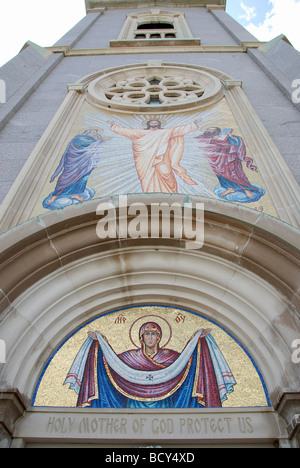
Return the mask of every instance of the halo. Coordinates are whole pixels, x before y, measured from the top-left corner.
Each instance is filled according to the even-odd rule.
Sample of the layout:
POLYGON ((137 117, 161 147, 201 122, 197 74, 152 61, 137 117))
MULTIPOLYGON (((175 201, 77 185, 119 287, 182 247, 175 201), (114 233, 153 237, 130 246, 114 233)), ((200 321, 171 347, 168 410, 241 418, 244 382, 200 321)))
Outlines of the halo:
POLYGON ((165 126, 167 122, 165 118, 162 118, 158 116, 154 115, 150 115, 142 120, 142 124, 145 128, 146 127, 148 122, 152 120, 158 120, 162 123, 161 124, 163 128, 165 126))
POLYGON ((139 333, 140 328, 144 323, 151 322, 155 322, 161 327, 162 331, 162 340, 160 343, 160 348, 165 348, 170 341, 172 336, 172 330, 170 325, 168 321, 160 316, 150 314, 152 315, 147 315, 140 317, 133 322, 130 328, 129 332, 129 336, 132 343, 136 348, 140 348, 139 333))
POLYGON ((90 126, 83 131, 86 131, 97 130, 100 135, 102 135, 104 133, 104 129, 95 125, 94 126, 92 125, 90 126))
POLYGON ((201 126, 201 131, 204 132, 209 128, 213 127, 216 128, 217 128, 217 127, 222 129, 223 128, 225 127, 221 125, 222 126, 218 125, 212 124, 207 124, 205 125, 202 127, 201 126))

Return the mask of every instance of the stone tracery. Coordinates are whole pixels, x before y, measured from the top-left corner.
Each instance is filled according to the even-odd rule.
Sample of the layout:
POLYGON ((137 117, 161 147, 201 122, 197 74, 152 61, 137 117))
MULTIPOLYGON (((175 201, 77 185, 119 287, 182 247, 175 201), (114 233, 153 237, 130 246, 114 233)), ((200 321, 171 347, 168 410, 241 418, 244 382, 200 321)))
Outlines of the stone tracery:
POLYGON ((164 106, 166 111, 203 107, 221 99, 224 94, 221 82, 217 77, 203 70, 177 65, 148 65, 143 66, 138 65, 123 69, 115 69, 99 77, 91 82, 88 87, 88 96, 92 103, 103 107, 140 112, 149 110, 149 106, 161 111, 164 106))
POLYGON ((119 81, 114 85, 108 88, 105 93, 107 99, 111 100, 117 103, 124 101, 139 104, 165 104, 177 102, 185 102, 195 100, 203 96, 205 89, 203 85, 195 80, 178 76, 167 76, 157 75, 153 76, 149 75, 148 76, 139 78, 131 78, 119 81))

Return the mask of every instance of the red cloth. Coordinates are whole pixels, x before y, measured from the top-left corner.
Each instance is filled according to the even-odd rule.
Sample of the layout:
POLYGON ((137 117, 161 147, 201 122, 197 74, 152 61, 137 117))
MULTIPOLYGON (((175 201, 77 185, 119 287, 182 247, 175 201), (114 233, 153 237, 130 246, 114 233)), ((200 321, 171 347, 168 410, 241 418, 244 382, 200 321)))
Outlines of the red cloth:
POLYGON ((246 148, 243 139, 235 136, 233 137, 238 143, 237 145, 224 141, 215 140, 210 136, 201 135, 196 138, 216 175, 221 176, 238 185, 253 188, 243 170, 242 162, 246 162, 246 166, 253 171, 257 171, 257 168, 253 164, 253 160, 246 156, 246 148))
MULTIPOLYGON (((196 360, 194 364, 195 369, 192 377, 193 381, 192 396, 198 397, 198 402, 207 407, 221 407, 220 395, 213 365, 208 346, 204 337, 198 341, 198 343, 193 354, 184 370, 175 378, 165 383, 152 385, 150 380, 148 385, 137 385, 129 382, 110 368, 104 360, 106 370, 113 385, 121 393, 129 398, 138 399, 154 400, 166 398, 173 393, 183 385, 192 366, 192 359, 196 360)), ((137 350, 131 350, 123 353, 118 356, 124 363, 135 370, 152 371, 154 372, 161 369, 166 368, 175 362, 179 355, 178 352, 168 349, 159 349, 157 354, 152 359, 144 354, 142 349, 137 350)), ((86 362, 84 374, 77 403, 78 407, 87 406, 91 399, 97 398, 96 391, 96 361, 98 357, 98 352, 99 343, 95 341, 92 345, 86 362)))

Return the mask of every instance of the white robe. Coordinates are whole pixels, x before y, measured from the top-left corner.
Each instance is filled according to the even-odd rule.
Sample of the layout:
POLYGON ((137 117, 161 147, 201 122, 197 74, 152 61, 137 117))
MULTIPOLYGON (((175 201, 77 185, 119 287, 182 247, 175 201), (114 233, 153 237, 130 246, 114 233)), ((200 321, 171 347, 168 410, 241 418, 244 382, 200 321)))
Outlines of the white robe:
POLYGON ((184 149, 184 135, 194 131, 198 130, 198 126, 194 123, 186 125, 172 128, 152 130, 123 128, 117 125, 111 127, 112 131, 122 136, 129 138, 132 142, 133 152, 136 168, 142 187, 144 193, 164 192, 173 193, 178 193, 177 184, 174 171, 184 180, 185 177, 190 179, 189 184, 194 182, 186 175, 187 171, 179 165, 180 164, 184 149))

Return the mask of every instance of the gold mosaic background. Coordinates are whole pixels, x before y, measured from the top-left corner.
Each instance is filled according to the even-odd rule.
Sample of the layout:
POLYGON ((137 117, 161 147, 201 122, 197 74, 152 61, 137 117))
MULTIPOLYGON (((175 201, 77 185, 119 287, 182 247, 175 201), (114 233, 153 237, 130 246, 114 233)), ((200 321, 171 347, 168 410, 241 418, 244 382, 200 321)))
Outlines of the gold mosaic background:
POLYGON ((34 406, 76 407, 77 395, 74 391, 70 390, 68 385, 63 385, 69 370, 79 350, 86 339, 88 331, 99 331, 105 336, 112 347, 117 354, 134 348, 132 341, 138 345, 138 329, 145 321, 155 321, 162 326, 163 334, 161 344, 162 348, 170 337, 169 344, 164 347, 181 352, 189 339, 193 336, 196 331, 203 328, 212 328, 211 334, 217 343, 232 371, 237 383, 234 392, 228 395, 228 400, 223 403, 223 407, 241 407, 268 406, 264 390, 259 376, 250 359, 241 347, 222 329, 204 318, 188 312, 171 308, 151 306, 139 308, 133 308, 103 316, 90 323, 73 335, 60 349, 55 355, 49 365, 40 383, 35 401, 34 406), (131 340, 129 333, 132 328, 131 340), (170 336, 170 327, 172 332, 170 336))

